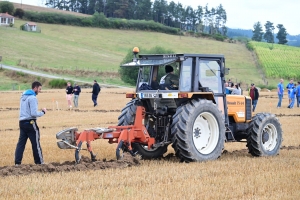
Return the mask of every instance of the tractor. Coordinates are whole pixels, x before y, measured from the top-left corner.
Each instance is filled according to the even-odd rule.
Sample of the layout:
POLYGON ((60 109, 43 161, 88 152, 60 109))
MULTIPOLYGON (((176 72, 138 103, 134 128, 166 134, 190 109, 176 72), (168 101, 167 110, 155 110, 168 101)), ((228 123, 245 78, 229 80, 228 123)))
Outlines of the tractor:
POLYGON ((134 156, 138 154, 145 159, 161 158, 171 144, 176 156, 185 162, 214 160, 221 156, 225 142, 245 142, 250 154, 254 156, 271 156, 278 155, 282 141, 282 129, 279 121, 273 113, 252 113, 252 102, 250 96, 238 95, 225 95, 225 77, 229 72, 229 68, 225 67, 225 55, 205 54, 160 54, 140 55, 137 47, 132 50, 134 55, 132 62, 122 64, 121 67, 132 68, 138 68, 138 74, 135 92, 127 92, 125 97, 131 99, 122 110, 118 120, 118 125, 106 128, 90 129, 80 133, 75 127, 57 133, 58 145, 61 149, 76 148, 75 155, 76 162, 80 160, 78 153, 81 149, 82 142, 86 142, 93 160, 95 156, 90 148, 90 142, 95 139, 109 139, 109 143, 118 143, 116 151, 117 159, 121 158, 121 151, 128 151, 134 156), (168 75, 173 77, 167 80, 168 75))

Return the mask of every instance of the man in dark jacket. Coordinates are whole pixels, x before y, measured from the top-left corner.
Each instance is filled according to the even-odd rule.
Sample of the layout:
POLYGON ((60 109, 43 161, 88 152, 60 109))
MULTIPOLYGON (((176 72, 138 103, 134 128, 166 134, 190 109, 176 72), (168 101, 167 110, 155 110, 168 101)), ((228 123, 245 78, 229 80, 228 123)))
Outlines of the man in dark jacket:
POLYGON ((179 80, 178 76, 174 74, 174 70, 172 66, 168 65, 166 65, 165 68, 166 75, 163 76, 160 81, 160 89, 165 90, 177 90, 178 88, 179 80))
POLYGON ((42 151, 40 143, 40 135, 39 128, 36 121, 37 118, 43 116, 47 112, 46 108, 44 108, 40 111, 38 111, 38 102, 36 96, 41 90, 42 86, 40 82, 36 81, 32 83, 32 89, 26 91, 22 94, 20 102, 20 109, 19 122, 20 134, 15 153, 15 165, 20 165, 22 161, 23 155, 27 140, 29 138, 31 142, 32 146, 33 155, 35 164, 42 164, 44 163, 42 151))
POLYGON ((252 82, 251 87, 249 90, 249 95, 251 98, 252 99, 253 111, 254 112, 258 101, 259 95, 257 88, 256 89, 254 82, 253 84, 252 82))
POLYGON ((97 106, 97 99, 99 92, 100 94, 101 89, 99 85, 95 79, 94 82, 92 94, 92 100, 94 104, 94 107, 97 106))
POLYGON ((76 82, 75 85, 73 89, 73 95, 74 93, 73 102, 75 107, 77 108, 78 107, 78 103, 79 95, 81 91, 81 88, 80 87, 76 82))

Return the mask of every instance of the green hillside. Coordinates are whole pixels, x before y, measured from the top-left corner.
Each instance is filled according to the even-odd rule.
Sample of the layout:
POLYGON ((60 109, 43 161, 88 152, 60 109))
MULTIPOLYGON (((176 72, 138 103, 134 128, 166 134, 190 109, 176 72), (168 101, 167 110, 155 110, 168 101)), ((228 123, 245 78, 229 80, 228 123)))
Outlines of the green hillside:
POLYGON ((0 54, 3 58, 2 63, 14 66, 21 66, 36 70, 45 69, 50 73, 60 74, 63 73, 68 76, 76 76, 88 80, 96 78, 102 82, 115 83, 121 83, 118 76, 117 72, 120 63, 130 49, 136 46, 140 47, 142 53, 142 49, 149 49, 155 46, 162 46, 163 48, 170 49, 177 53, 195 53, 218 54, 224 54, 226 58, 226 66, 231 68, 230 75, 226 78, 230 78, 235 82, 241 82, 249 84, 250 82, 263 83, 257 71, 252 53, 246 49, 245 45, 237 43, 221 42, 208 39, 183 36, 176 36, 153 32, 136 31, 109 29, 89 28, 37 23, 41 29, 41 33, 24 32, 19 29, 20 25, 26 22, 21 20, 16 20, 15 24, 15 28, 0 28, 0 34, 2 38, 0 41, 0 54), (87 73, 72 74, 76 69, 87 73))
POLYGON ((283 45, 266 43, 262 42, 255 42, 253 41, 249 43, 255 51, 259 60, 260 65, 262 66, 267 77, 278 78, 283 78, 290 79, 288 78, 300 79, 300 59, 299 61, 300 53, 300 48, 283 45))

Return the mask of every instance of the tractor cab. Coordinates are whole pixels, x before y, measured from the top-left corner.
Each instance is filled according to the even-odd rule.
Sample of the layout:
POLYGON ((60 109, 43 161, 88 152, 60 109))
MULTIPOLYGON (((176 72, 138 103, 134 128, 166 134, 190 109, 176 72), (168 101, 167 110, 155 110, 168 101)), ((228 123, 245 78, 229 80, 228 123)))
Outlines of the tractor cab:
POLYGON ((194 98, 201 98, 210 100, 217 104, 222 113, 226 115, 224 101, 225 96, 224 91, 225 71, 225 59, 223 55, 193 54, 163 54, 137 55, 139 53, 134 51, 134 57, 132 62, 121 65, 121 67, 139 67, 136 85, 136 94, 127 94, 128 99, 129 98, 149 99, 151 104, 154 105, 154 99, 158 102, 162 101, 164 105, 168 103, 168 107, 176 108, 181 104, 194 98))

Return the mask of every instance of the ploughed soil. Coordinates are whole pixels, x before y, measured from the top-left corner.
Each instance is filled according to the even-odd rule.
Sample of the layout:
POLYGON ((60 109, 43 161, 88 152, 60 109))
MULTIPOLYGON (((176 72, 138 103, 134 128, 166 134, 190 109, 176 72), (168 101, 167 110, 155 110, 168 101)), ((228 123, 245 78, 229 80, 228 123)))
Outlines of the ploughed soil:
MULTIPOLYGON (((102 161, 98 160, 93 163, 90 158, 83 155, 79 164, 75 164, 75 161, 66 161, 62 163, 55 163, 57 162, 52 163, 39 165, 31 164, 27 164, 16 166, 8 166, 0 167, 0 177, 22 175, 27 175, 35 173, 42 173, 65 172, 79 171, 94 170, 98 170, 112 168, 116 169, 120 169, 135 166, 141 165, 140 158, 136 157, 132 157, 129 153, 124 153, 124 156, 122 160, 111 160, 107 161, 104 158, 102 161)), ((224 150, 223 155, 238 156, 244 156, 248 154, 248 149, 242 149, 240 150, 236 150, 232 152, 228 152, 227 150, 224 150)), ((164 157, 163 157, 158 160, 163 160, 171 162, 181 162, 172 152, 164 157)), ((281 150, 300 150, 300 145, 298 146, 282 146, 281 150)))
POLYGON ((133 157, 129 154, 124 154, 123 160, 113 160, 107 161, 105 160, 92 162, 89 157, 82 156, 80 163, 75 165, 75 161, 66 161, 62 163, 52 163, 39 165, 31 164, 24 164, 17 166, 8 166, 0 167, 0 177, 8 176, 21 175, 28 175, 34 173, 43 173, 64 172, 81 171, 92 170, 96 170, 112 168, 123 168, 140 165, 140 159, 133 157))

